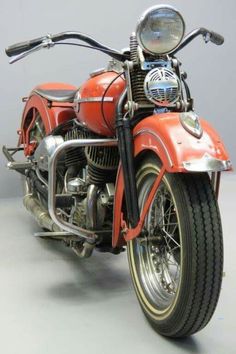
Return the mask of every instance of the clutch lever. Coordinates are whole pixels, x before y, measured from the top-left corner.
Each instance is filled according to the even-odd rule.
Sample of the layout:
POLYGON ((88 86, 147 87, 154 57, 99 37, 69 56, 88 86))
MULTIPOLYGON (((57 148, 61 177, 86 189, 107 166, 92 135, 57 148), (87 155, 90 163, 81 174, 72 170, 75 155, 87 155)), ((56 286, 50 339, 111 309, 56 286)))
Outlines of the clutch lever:
POLYGON ((43 41, 38 45, 24 52, 14 56, 9 60, 9 63, 12 64, 26 57, 31 54, 44 48, 45 48, 49 49, 55 45, 51 38, 51 35, 47 35, 43 41))

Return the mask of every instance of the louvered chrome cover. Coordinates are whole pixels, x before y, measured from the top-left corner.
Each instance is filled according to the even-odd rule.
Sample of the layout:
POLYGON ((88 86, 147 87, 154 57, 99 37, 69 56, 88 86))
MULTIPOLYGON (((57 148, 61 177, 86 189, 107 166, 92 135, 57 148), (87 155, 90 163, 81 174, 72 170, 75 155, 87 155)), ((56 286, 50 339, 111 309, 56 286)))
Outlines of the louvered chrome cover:
POLYGON ((177 75, 172 71, 166 68, 153 68, 147 75, 144 82, 144 90, 147 98, 152 102, 159 106, 170 106, 174 104, 179 98, 181 90, 180 81, 177 75))

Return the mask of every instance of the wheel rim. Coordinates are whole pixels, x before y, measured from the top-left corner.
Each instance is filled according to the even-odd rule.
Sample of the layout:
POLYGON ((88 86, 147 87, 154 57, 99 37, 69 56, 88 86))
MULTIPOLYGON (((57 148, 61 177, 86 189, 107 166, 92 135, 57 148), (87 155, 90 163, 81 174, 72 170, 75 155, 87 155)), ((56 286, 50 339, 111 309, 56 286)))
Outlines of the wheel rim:
MULTIPOLYGON (((160 312, 164 312, 174 304, 180 286, 181 266, 181 245, 178 218, 176 210, 176 206, 171 192, 169 187, 165 180, 164 180, 159 187, 145 220, 145 229, 141 236, 134 240, 133 245, 134 259, 136 268, 141 286, 149 303, 160 312)), ((142 177, 138 188, 139 192, 139 201, 140 211, 142 209, 155 179, 157 174, 153 171, 145 171, 145 175, 142 177)))

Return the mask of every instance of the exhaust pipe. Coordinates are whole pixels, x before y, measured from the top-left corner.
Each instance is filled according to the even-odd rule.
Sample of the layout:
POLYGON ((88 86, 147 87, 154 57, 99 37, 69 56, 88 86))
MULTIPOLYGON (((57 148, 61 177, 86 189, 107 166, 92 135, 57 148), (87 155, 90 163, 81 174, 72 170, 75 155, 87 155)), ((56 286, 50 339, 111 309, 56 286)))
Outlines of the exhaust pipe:
POLYGON ((23 204, 28 211, 32 214, 38 223, 42 228, 45 228, 53 232, 58 232, 62 231, 59 226, 55 223, 53 221, 49 215, 48 211, 41 206, 36 198, 35 198, 30 194, 28 194, 24 196, 23 200, 23 204))
MULTIPOLYGON (((59 232, 59 234, 62 230, 51 218, 49 214, 46 209, 45 209, 39 204, 38 200, 31 195, 32 194, 28 194, 24 196, 23 200, 23 204, 28 211, 32 214, 40 226, 49 230, 52 232, 59 232)), ((87 258, 91 256, 93 251, 96 244, 85 241, 82 245, 78 245, 77 243, 73 243, 71 247, 72 249, 78 257, 83 258, 87 258)))

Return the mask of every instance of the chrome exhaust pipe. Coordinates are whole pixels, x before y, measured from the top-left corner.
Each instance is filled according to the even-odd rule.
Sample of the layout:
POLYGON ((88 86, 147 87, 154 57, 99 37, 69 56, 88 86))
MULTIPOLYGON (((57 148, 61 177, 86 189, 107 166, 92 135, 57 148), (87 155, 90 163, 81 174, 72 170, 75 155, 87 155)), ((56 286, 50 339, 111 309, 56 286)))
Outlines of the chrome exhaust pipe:
MULTIPOLYGON (((46 232, 41 234, 44 236, 59 238, 64 239, 69 238, 70 235, 67 235, 67 233, 63 232, 61 228, 52 220, 47 210, 42 207, 39 203, 39 201, 30 194, 26 194, 23 199, 23 204, 28 211, 33 215, 39 225, 43 228, 50 230, 50 232, 46 232)), ((87 258, 91 256, 93 251, 96 244, 85 241, 82 245, 75 243, 71 247, 74 252, 78 257, 83 258, 87 258)))
POLYGON ((60 227, 52 220, 47 210, 42 207, 37 199, 32 196, 31 194, 28 194, 24 196, 23 200, 23 204, 28 211, 32 214, 40 226, 53 232, 58 232, 62 231, 60 227))

